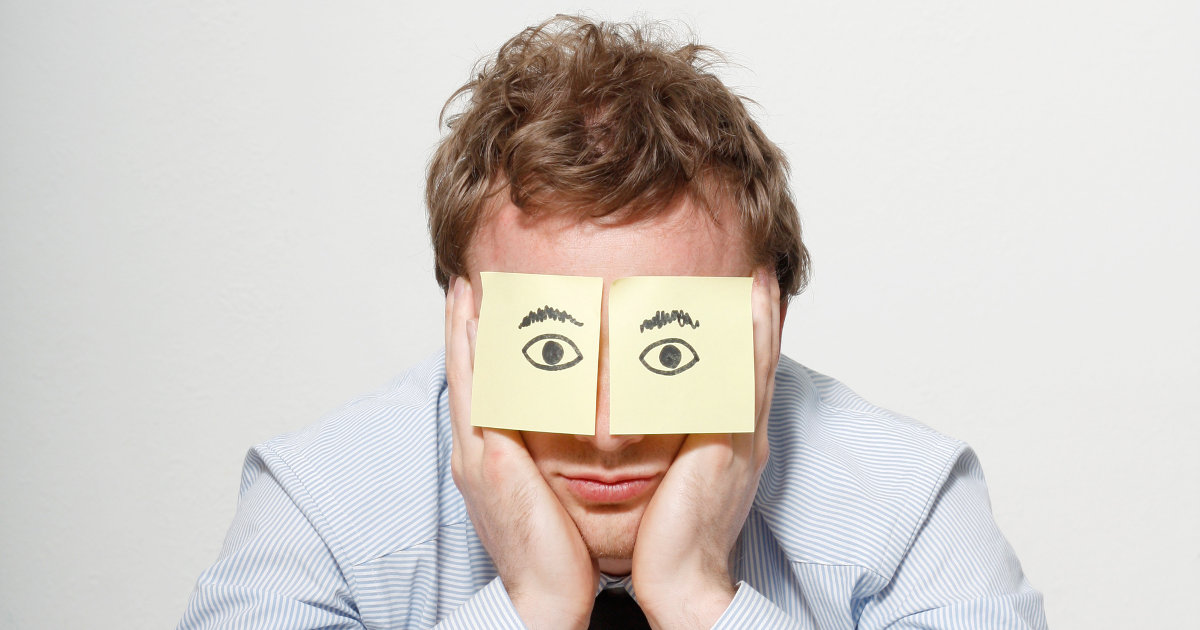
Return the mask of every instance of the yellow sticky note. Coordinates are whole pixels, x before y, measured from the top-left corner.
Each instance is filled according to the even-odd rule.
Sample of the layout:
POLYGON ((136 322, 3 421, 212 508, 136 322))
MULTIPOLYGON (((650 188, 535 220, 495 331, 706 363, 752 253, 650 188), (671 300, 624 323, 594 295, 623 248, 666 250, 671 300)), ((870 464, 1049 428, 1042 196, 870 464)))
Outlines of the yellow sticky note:
POLYGON ((632 277, 615 280, 609 294, 608 320, 610 399, 610 434, 648 434, 752 432, 754 428, 754 393, 755 383, 751 302, 751 278, 707 277, 632 277))
POLYGON ((481 273, 483 296, 477 328, 471 412, 473 426, 588 435, 594 434, 599 342, 603 282, 602 278, 485 272, 481 273))

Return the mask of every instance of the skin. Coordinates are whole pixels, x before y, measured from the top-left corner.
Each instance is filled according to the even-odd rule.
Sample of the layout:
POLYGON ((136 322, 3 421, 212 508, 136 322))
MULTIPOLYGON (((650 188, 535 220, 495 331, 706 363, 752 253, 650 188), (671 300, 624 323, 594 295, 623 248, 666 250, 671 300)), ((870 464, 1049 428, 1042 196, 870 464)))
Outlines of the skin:
POLYGON ((454 439, 452 472, 483 545, 490 554, 518 614, 529 628, 587 628, 600 571, 615 575, 631 574, 641 607, 654 628, 711 628, 736 593, 728 559, 747 515, 768 453, 766 429, 783 320, 778 284, 772 272, 751 264, 732 210, 720 211, 715 220, 684 199, 656 217, 635 223, 528 216, 505 199, 495 205, 467 250, 469 277, 455 277, 447 294, 446 317, 447 374, 454 439), (756 374, 756 431, 744 434, 612 435, 608 433, 609 407, 607 319, 607 295, 613 279, 638 275, 755 276, 752 294, 756 374), (604 277, 605 299, 602 309, 596 435, 586 436, 498 430, 470 427, 470 399, 475 328, 482 297, 479 270, 604 277), (646 489, 633 498, 614 502, 587 501, 571 490, 572 478, 643 478, 646 489))

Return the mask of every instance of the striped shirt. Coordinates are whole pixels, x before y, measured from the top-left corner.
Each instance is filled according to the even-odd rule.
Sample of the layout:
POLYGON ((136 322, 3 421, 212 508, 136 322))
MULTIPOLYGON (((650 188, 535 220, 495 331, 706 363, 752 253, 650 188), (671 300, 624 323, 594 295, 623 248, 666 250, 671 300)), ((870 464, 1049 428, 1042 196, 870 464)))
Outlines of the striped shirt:
MULTIPOLYGON (((911 420, 869 404, 841 384, 785 357, 780 360, 769 426, 771 454, 735 552, 736 595, 715 628, 853 628, 1046 628, 1041 595, 1029 585, 1013 552, 994 523, 981 467, 971 449, 911 420)), ((520 628, 524 627, 474 530, 450 473, 451 437, 443 354, 419 365, 381 391, 352 402, 305 431, 275 438, 250 450, 244 466, 238 510, 217 562, 201 575, 179 628, 520 628)), ((630 579, 604 577, 608 583, 629 587, 630 579)))

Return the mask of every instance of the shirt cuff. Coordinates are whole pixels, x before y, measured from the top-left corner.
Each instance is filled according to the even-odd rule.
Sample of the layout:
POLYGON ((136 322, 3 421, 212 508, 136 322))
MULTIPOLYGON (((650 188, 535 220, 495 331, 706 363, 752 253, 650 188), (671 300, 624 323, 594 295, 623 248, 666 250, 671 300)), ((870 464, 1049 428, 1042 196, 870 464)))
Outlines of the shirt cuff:
POLYGON ((787 616, 784 611, 743 581, 738 581, 735 595, 731 603, 713 626, 713 630, 724 629, 757 628, 788 629, 798 629, 802 626, 787 616))
POLYGON ((526 630, 526 626, 521 620, 499 577, 496 577, 483 588, 474 594, 448 617, 436 626, 436 630, 475 630, 479 628, 492 628, 510 630, 526 630))

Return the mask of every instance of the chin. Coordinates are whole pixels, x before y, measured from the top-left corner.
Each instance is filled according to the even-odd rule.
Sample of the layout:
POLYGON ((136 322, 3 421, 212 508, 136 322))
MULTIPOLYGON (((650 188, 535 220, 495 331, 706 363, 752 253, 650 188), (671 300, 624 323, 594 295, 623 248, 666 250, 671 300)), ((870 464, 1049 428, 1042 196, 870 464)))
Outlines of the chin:
POLYGON ((631 559, 638 528, 644 509, 643 505, 630 509, 607 512, 599 510, 578 508, 570 513, 591 556, 596 559, 631 559))

